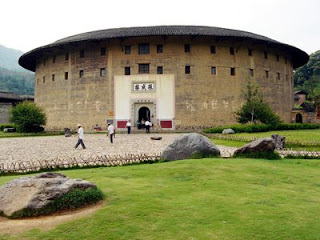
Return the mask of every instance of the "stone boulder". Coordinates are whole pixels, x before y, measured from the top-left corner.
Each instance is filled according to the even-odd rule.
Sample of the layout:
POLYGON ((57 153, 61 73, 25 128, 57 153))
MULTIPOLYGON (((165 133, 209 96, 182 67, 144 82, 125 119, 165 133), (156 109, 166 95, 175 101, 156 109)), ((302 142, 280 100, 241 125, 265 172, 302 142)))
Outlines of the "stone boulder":
POLYGON ((234 134, 235 133, 234 130, 229 128, 230 129, 224 129, 222 132, 222 134, 234 134))
POLYGON ((175 139, 173 143, 166 147, 162 154, 162 159, 170 161, 177 160, 192 158, 196 158, 210 156, 215 156, 220 155, 220 150, 206 137, 200 134, 196 133, 189 134, 185 134, 175 139))
POLYGON ((240 154, 244 154, 258 152, 273 152, 275 149, 275 142, 273 138, 261 138, 249 143, 242 147, 237 149, 234 153, 234 155, 240 154))
POLYGON ((5 216, 10 217, 19 211, 24 210, 38 210, 46 207, 48 204, 61 197, 65 194, 75 189, 80 189, 84 190, 90 188, 97 188, 94 184, 90 182, 82 180, 68 178, 64 175, 59 173, 43 173, 33 177, 25 177, 14 180, 0 187, 0 213, 4 214, 5 216))
POLYGON ((270 137, 274 139, 275 143, 275 149, 279 150, 283 150, 285 147, 285 137, 281 136, 277 134, 274 134, 270 137))

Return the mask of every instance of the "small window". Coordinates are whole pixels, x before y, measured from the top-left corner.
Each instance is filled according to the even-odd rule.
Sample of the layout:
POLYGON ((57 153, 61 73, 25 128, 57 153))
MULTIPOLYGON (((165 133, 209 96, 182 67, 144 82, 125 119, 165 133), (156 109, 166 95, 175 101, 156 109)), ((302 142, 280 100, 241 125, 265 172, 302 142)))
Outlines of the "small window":
POLYGON ((285 75, 285 80, 288 81, 288 75, 285 75))
POLYGON ((230 55, 234 55, 235 54, 234 49, 233 47, 230 47, 230 55))
POLYGON ((55 81, 55 74, 52 74, 52 81, 55 81))
POLYGON ((216 75, 216 67, 211 67, 211 75, 216 75))
POLYGON ((253 69, 249 69, 249 75, 250 77, 254 77, 254 70, 253 69))
POLYGON ((280 80, 281 78, 281 76, 279 72, 277 72, 277 79, 280 80))
POLYGON ((66 53, 65 56, 65 60, 68 61, 69 59, 69 53, 66 53))
POLYGON ((185 66, 185 74, 190 74, 191 70, 190 66, 185 66))
POLYGON ((138 47, 138 54, 149 54, 150 52, 150 45, 145 43, 143 44, 139 44, 138 47))
POLYGON ((46 79, 44 75, 43 80, 43 82, 44 84, 46 79))
POLYGON ((83 78, 84 76, 84 70, 80 70, 79 73, 79 78, 83 78))
POLYGON ((163 53, 163 45, 162 44, 158 44, 157 47, 157 53, 163 53))
POLYGON ((105 49, 104 47, 100 49, 100 54, 101 56, 105 56, 106 54, 106 47, 105 49))
POLYGON ((163 66, 158 66, 157 69, 157 74, 163 74, 163 66))
POLYGON ((276 59, 278 63, 280 59, 279 56, 279 55, 276 55, 276 59))
MULTIPOLYGON (((131 46, 125 46, 125 54, 131 54, 131 46)), ((129 73, 129 75, 130 75, 130 74, 129 73)))
POLYGON ((190 51, 190 44, 185 44, 184 47, 184 52, 189 53, 190 51))
POLYGON ((106 72, 106 69, 104 68, 100 68, 100 77, 104 77, 106 72))
POLYGON ((267 51, 264 51, 264 59, 268 59, 268 55, 267 51))
POLYGON ((213 45, 211 45, 210 48, 210 53, 212 54, 216 54, 216 47, 213 45))
POLYGON ((139 64, 139 74, 145 74, 149 73, 149 64, 139 64))
POLYGON ((68 81, 68 72, 65 72, 64 76, 66 81, 67 79, 68 81))
POLYGON ((130 75, 131 74, 130 67, 125 67, 125 75, 130 75))
POLYGON ((230 74, 231 76, 235 76, 235 68, 230 68, 230 74))
POLYGON ((52 63, 55 63, 56 61, 56 56, 53 56, 52 61, 52 63))
POLYGON ((85 53, 84 50, 80 50, 80 58, 84 58, 85 53))
POLYGON ((269 76, 269 71, 265 70, 265 76, 268 80, 269 76))
POLYGON ((248 56, 252 56, 253 54, 253 50, 249 48, 248 51, 248 56))

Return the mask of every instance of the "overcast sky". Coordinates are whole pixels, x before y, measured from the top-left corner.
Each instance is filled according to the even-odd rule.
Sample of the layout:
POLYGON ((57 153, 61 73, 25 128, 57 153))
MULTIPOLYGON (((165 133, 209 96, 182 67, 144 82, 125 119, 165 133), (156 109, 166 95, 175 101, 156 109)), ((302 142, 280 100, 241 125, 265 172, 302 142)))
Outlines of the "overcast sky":
POLYGON ((56 0, 52 1, 38 0, 0 0, 0 44, 10 48, 21 50, 25 52, 50 43, 65 37, 84 32, 110 28, 140 26, 169 25, 199 25, 220 27, 247 31, 262 35, 299 48, 305 51, 309 54, 320 49, 320 0, 217 0, 199 0, 193 1, 185 0, 181 1, 167 0, 156 1, 152 0, 86 0, 56 0))

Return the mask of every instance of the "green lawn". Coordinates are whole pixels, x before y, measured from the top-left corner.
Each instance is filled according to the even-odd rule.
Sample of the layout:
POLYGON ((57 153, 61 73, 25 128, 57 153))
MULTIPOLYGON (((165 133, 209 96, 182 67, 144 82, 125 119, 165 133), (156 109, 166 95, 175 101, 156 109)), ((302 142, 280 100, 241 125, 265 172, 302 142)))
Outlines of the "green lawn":
POLYGON ((248 137, 256 136, 260 138, 261 137, 270 137, 273 133, 278 134, 282 136, 285 136, 287 140, 292 141, 299 141, 314 142, 318 142, 320 145, 320 129, 314 129, 310 130, 297 130, 277 131, 264 132, 256 133, 239 133, 235 135, 239 136, 248 137))
POLYGON ((8 133, 6 132, 0 131, 0 138, 4 138, 17 137, 29 137, 46 136, 51 136, 62 135, 65 133, 61 132, 48 132, 32 133, 26 133, 12 132, 8 133))
MULTIPOLYGON (((320 160, 283 160, 275 161, 244 159, 198 159, 154 164, 62 171, 66 175, 73 178, 82 178, 96 183, 106 196, 106 204, 94 214, 77 220, 65 223, 48 232, 35 229, 17 236, 0 235, 0 239, 96 239, 247 239, 320 239, 320 160)), ((19 176, 5 176, 0 178, 1 185, 19 176)))
POLYGON ((253 140, 253 138, 258 138, 271 137, 272 134, 278 134, 286 137, 286 147, 296 149, 296 150, 303 149, 314 151, 320 151, 320 129, 314 129, 312 130, 298 130, 276 131, 265 132, 251 133, 240 133, 229 135, 215 134, 211 134, 212 140, 215 144, 229 146, 240 147, 253 140), (225 138, 231 138, 229 139, 216 139, 221 135, 225 138))

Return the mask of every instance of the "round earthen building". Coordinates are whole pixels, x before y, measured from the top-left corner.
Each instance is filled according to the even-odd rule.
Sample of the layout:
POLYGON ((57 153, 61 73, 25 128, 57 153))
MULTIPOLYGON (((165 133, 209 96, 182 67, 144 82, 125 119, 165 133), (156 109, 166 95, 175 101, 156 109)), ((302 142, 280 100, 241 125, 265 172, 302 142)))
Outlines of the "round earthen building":
POLYGON ((308 62, 308 55, 299 49, 263 36, 247 32, 213 27, 193 26, 157 26, 153 27, 139 27, 110 29, 79 34, 59 40, 53 43, 33 50, 23 55, 19 60, 21 66, 35 72, 35 102, 44 108, 48 116, 47 129, 62 129, 66 127, 73 127, 79 122, 88 129, 96 125, 104 126, 107 121, 112 121, 116 128, 125 128, 125 124, 128 119, 136 126, 144 120, 150 119, 155 127, 166 129, 188 128, 214 126, 235 123, 234 113, 241 105, 248 80, 258 83, 265 99, 272 107, 285 123, 290 121, 293 104, 293 69, 308 62))

